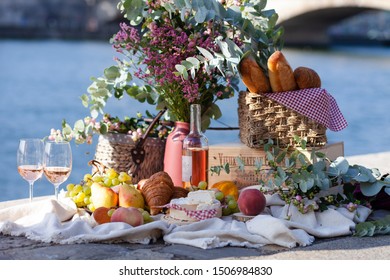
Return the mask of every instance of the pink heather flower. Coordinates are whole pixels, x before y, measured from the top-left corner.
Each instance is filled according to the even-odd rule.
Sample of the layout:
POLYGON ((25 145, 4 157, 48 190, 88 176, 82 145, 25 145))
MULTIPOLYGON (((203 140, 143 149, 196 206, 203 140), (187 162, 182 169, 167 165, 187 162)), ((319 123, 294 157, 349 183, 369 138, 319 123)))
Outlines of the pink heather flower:
POLYGON ((351 212, 355 211, 357 208, 357 204, 350 202, 346 205, 346 208, 351 212))
POLYGON ((86 142, 88 144, 92 144, 92 140, 93 138, 90 134, 88 137, 87 135, 86 142))
POLYGON ((302 197, 299 195, 298 195, 294 198, 298 201, 302 201, 302 197))

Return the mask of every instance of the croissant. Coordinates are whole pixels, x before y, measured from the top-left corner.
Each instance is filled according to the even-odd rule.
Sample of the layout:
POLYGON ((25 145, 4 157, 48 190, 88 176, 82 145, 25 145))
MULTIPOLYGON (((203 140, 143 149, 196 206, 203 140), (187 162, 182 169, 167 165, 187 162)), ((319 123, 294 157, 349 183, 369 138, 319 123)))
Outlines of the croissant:
POLYGON ((187 196, 189 192, 188 190, 182 187, 175 187, 177 186, 173 187, 173 191, 172 198, 170 199, 174 199, 183 197, 187 197, 187 196))
POLYGON ((162 210, 161 206, 165 205, 170 202, 173 193, 173 189, 174 185, 172 180, 170 176, 164 171, 160 171, 152 175, 144 184, 141 190, 146 202, 150 209, 150 215, 156 215, 162 210))

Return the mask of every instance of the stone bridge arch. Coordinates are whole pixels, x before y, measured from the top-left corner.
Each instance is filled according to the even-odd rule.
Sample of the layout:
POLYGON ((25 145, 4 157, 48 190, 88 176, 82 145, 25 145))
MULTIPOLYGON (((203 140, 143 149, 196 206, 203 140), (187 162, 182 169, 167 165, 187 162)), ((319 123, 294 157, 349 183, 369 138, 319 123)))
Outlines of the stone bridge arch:
POLYGON ((267 8, 271 9, 275 9, 279 16, 278 23, 284 27, 285 31, 284 39, 286 45, 295 46, 309 45, 312 46, 326 46, 330 44, 330 38, 328 32, 329 28, 343 20, 362 13, 370 11, 379 11, 381 10, 390 11, 390 1, 378 0, 287 0, 268 0, 267 4, 267 8))

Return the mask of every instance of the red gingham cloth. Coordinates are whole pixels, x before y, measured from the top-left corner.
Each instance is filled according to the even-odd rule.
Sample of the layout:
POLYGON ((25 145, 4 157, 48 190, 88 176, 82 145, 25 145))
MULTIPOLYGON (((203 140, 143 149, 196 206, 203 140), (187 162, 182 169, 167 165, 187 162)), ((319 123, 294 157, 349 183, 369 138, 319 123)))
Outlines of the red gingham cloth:
POLYGON ((185 212, 187 215, 188 216, 194 219, 201 220, 203 220, 215 217, 217 214, 217 209, 199 210, 188 210, 184 208, 179 205, 175 204, 168 204, 167 207, 173 208, 177 210, 181 210, 185 212))
POLYGON ((318 122, 333 131, 339 131, 343 129, 348 125, 335 100, 325 89, 319 88, 310 88, 301 90, 282 92, 267 93, 266 96, 275 101, 300 114, 318 122))

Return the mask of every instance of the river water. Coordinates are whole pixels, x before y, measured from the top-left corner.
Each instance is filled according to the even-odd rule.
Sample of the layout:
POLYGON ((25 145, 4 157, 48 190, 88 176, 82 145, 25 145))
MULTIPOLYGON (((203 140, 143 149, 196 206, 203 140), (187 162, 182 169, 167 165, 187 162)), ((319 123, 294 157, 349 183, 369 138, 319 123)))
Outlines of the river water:
MULTIPOLYGON (((83 41, 39 40, 0 40, 0 157, 0 169, 3 173, 0 177, 0 201, 28 197, 28 184, 18 175, 16 167, 16 151, 19 139, 27 137, 43 137, 48 135, 51 128, 60 128, 63 118, 71 123, 89 114, 88 110, 82 106, 79 98, 91 83, 90 77, 101 75, 104 68, 114 64, 113 59, 115 53, 107 42, 83 41)), ((390 151, 390 81, 390 48, 352 48, 334 48, 328 51, 285 49, 284 53, 293 68, 305 66, 315 69, 321 77, 323 85, 334 97, 349 124, 347 128, 339 132, 327 132, 328 142, 344 142, 345 156, 390 151)), ((93 156, 97 138, 92 145, 72 145, 74 160, 73 172, 67 182, 78 182, 84 173, 91 172, 87 163, 93 156)), ((110 100, 107 106, 107 112, 120 117, 133 115, 146 109, 153 110, 153 108, 125 97, 122 101, 110 100)), ((237 105, 237 97, 219 103, 223 116, 219 121, 230 126, 238 126, 237 105)), ((207 131, 207 135, 211 144, 238 142, 238 131, 207 131)), ((34 196, 49 195, 54 193, 53 186, 43 177, 35 183, 34 196)), ((212 126, 224 126, 218 122, 213 122, 212 126)))

